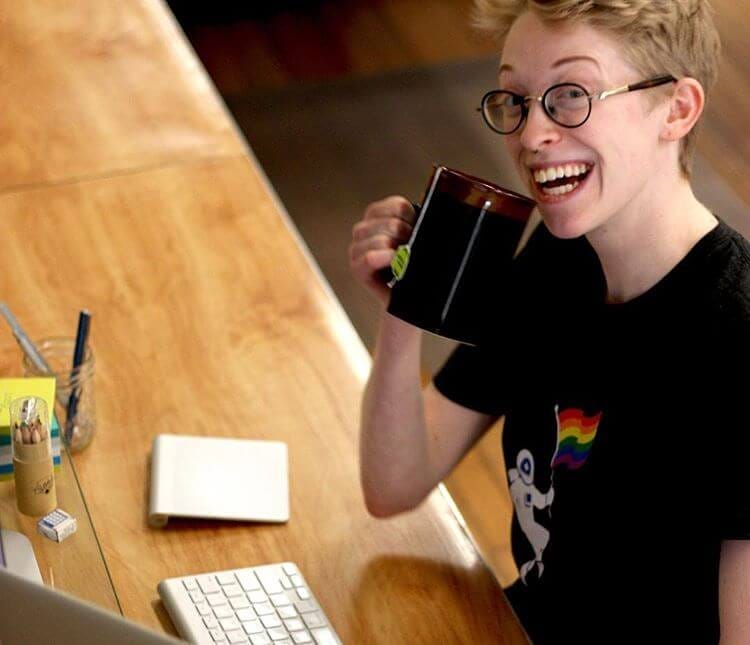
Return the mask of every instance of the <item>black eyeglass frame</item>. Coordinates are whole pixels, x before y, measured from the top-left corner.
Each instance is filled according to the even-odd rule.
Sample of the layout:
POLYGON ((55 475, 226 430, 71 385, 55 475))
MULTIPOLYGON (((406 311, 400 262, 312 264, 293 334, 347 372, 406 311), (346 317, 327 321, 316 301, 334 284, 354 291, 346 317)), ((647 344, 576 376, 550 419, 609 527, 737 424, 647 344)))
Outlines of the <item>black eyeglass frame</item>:
POLYGON ((507 135, 514 133, 521 127, 526 120, 530 110, 528 101, 536 101, 540 103, 546 115, 556 124, 569 129, 578 128, 585 124, 592 112, 592 101, 597 100, 602 101, 609 97, 634 91, 656 87, 672 82, 677 82, 677 78, 671 75, 663 75, 635 83, 592 94, 584 87, 578 83, 566 82, 556 84, 550 87, 540 96, 523 96, 507 90, 492 90, 486 93, 482 98, 480 105, 476 110, 481 112, 483 119, 488 127, 498 134, 507 135), (579 123, 575 125, 567 125, 556 120, 547 107, 547 99, 554 90, 566 86, 576 87, 582 90, 588 101, 588 110, 585 118, 579 123), (486 111, 489 100, 499 94, 506 94, 520 99, 521 115, 518 123, 512 130, 503 131, 495 127, 487 115, 486 111))

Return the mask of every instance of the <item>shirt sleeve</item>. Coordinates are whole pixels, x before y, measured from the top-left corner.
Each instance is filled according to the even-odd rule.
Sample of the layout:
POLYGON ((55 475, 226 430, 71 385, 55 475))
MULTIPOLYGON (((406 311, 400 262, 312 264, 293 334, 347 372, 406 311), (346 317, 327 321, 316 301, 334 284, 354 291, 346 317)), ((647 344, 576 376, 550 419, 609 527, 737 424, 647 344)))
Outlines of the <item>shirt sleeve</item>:
POLYGON ((453 402, 480 413, 500 417, 508 411, 510 397, 507 361, 503 361, 499 351, 462 345, 455 350, 434 378, 433 383, 438 391, 453 402))

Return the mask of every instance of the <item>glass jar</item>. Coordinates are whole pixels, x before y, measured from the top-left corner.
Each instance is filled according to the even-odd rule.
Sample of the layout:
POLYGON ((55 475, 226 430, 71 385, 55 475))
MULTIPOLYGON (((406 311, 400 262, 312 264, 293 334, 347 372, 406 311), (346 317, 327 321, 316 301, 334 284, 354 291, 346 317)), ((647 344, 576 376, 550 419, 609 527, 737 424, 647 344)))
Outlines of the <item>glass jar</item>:
MULTIPOLYGON (((96 427, 94 375, 95 371, 95 360, 91 347, 87 345, 84 354, 84 360, 78 368, 72 369, 72 362, 75 346, 75 338, 63 337, 44 338, 36 342, 36 347, 52 370, 52 374, 56 379, 56 399, 59 404, 57 408, 63 408, 64 418, 59 418, 61 438, 70 452, 79 452, 89 445, 95 433, 96 427), (69 411, 73 415, 68 419, 69 411)), ((33 377, 48 376, 39 371, 25 354, 23 360, 23 376, 33 377)))

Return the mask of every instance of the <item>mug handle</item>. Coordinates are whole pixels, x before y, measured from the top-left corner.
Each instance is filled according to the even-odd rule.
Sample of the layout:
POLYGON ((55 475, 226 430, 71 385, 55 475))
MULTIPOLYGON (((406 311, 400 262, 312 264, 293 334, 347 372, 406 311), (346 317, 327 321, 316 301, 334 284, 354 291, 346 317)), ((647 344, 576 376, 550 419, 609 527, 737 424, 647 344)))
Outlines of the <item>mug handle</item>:
MULTIPOLYGON (((378 271, 378 276, 381 281, 385 284, 392 288, 392 282, 394 277, 394 273, 391 267, 389 266, 378 271)), ((417 217, 419 216, 422 207, 421 204, 414 202, 410 202, 413 208, 417 217)))

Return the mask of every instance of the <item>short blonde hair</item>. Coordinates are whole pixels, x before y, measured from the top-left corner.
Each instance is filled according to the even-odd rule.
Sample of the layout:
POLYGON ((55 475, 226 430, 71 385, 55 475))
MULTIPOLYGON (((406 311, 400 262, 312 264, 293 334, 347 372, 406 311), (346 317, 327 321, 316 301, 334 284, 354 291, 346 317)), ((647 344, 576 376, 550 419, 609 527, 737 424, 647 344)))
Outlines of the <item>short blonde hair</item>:
MULTIPOLYGON (((668 73, 678 78, 691 77, 699 81, 707 96, 716 81, 721 49, 719 36, 713 20, 713 10, 707 0, 475 0, 473 20, 475 26, 491 35, 502 45, 514 21, 523 13, 530 11, 546 21, 579 21, 608 31, 619 38, 628 59, 645 78, 668 73)), ((686 178, 690 177, 698 130, 697 125, 680 142, 679 162, 681 171, 686 178)))

